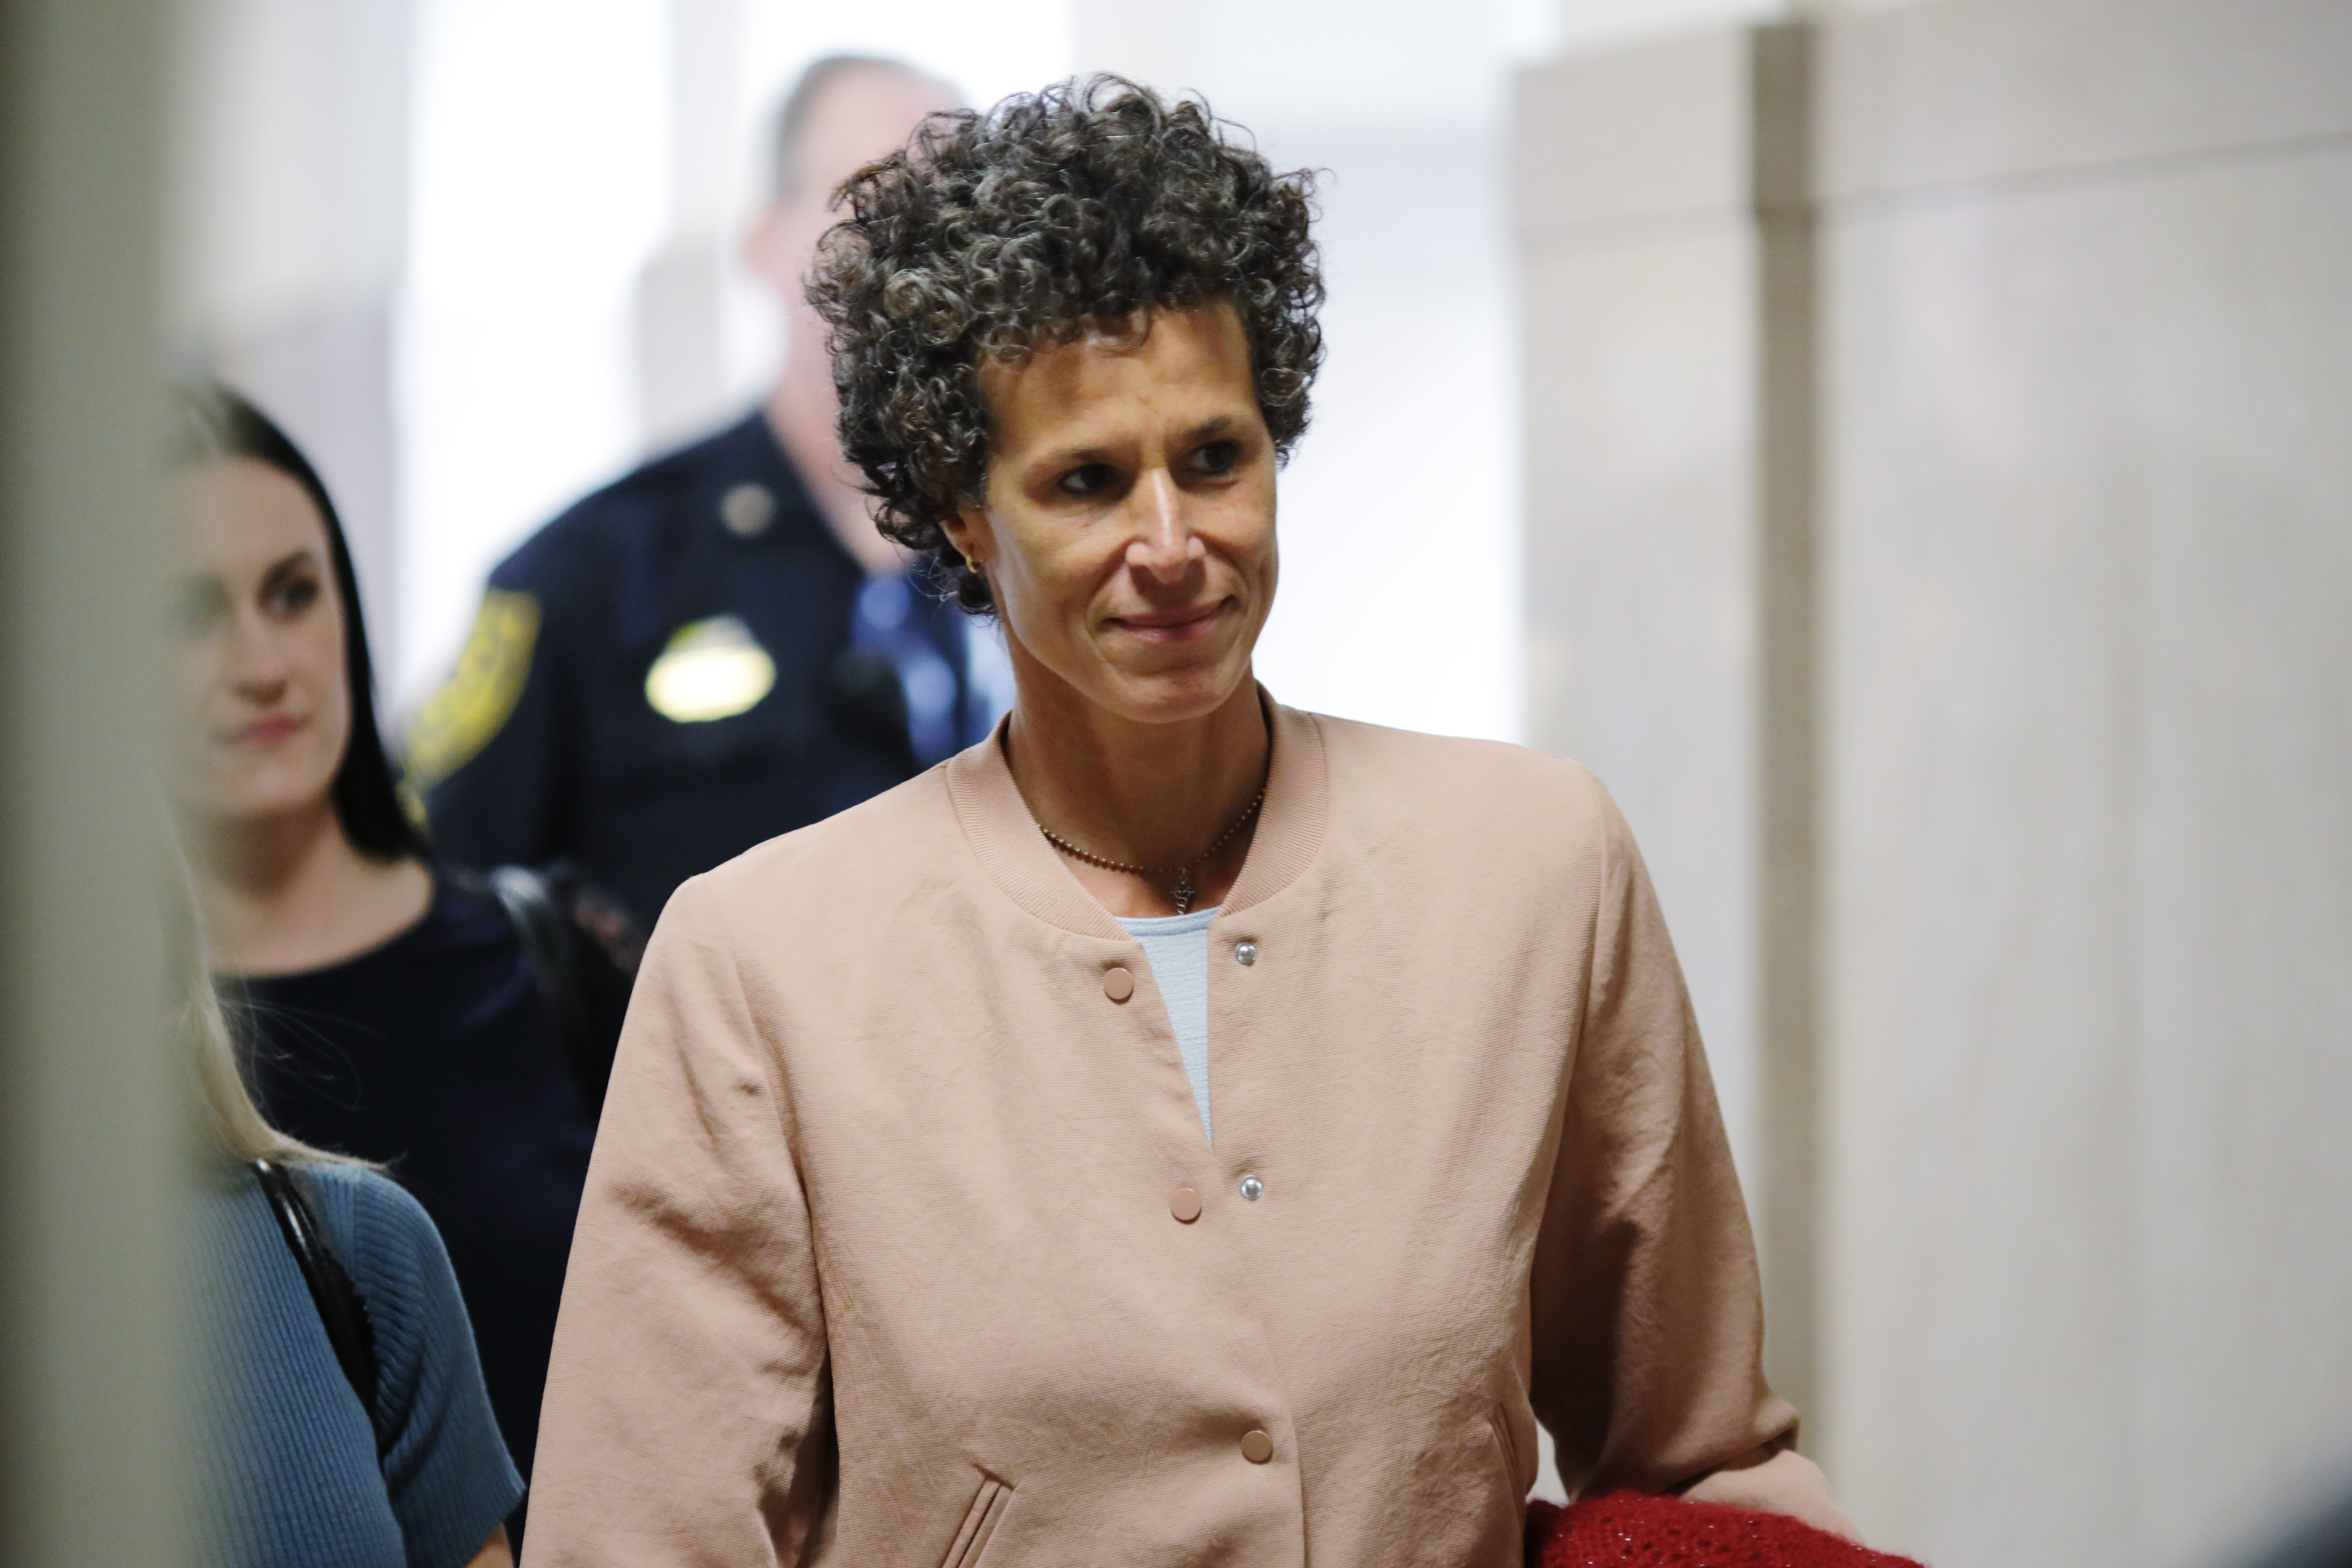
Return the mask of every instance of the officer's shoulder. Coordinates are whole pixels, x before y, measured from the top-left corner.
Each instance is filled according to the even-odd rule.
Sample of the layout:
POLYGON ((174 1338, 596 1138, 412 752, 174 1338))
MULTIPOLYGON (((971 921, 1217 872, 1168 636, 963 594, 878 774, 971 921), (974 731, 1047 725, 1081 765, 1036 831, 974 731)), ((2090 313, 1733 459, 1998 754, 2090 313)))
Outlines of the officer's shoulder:
POLYGON ((495 586, 526 588, 596 562, 612 559, 615 551, 637 542, 646 532, 667 527, 690 526, 694 516, 688 503, 741 465, 745 424, 740 422, 653 458, 575 502, 519 545, 491 574, 495 586))

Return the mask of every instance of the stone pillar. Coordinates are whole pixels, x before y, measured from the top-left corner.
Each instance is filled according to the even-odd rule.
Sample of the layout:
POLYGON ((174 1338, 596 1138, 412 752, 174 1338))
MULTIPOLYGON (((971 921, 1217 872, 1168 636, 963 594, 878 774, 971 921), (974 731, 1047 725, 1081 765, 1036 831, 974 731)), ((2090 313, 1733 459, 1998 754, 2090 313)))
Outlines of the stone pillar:
POLYGON ((1824 322, 1825 1025, 1829 1463, 1863 1524, 1940 1568, 2079 1568, 2221 1561, 2352 1450, 2352 8, 2295 0, 1958 0, 1826 21, 1817 64, 1824 322))
POLYGON ((2352 1447, 2352 10, 2303 0, 1945 0, 1819 14, 1809 34, 1727 30, 1569 60, 1524 78, 1518 184, 1527 315, 1531 735, 1593 763, 1618 792, 1649 853, 1710 1037, 1764 1248, 1774 1379, 1807 1408, 1811 1446, 1868 1534, 1945 1568, 2081 1568, 2213 1561, 2287 1516, 2352 1447))
POLYGON ((1563 60, 1522 75, 1515 145, 1524 315, 1529 740, 1587 763, 1611 785, 1643 843, 1691 984, 1765 1258, 1771 1377, 1802 1409, 1813 1405, 1814 920, 1813 267, 1806 187, 1805 33, 1785 26, 1729 27, 1563 60))

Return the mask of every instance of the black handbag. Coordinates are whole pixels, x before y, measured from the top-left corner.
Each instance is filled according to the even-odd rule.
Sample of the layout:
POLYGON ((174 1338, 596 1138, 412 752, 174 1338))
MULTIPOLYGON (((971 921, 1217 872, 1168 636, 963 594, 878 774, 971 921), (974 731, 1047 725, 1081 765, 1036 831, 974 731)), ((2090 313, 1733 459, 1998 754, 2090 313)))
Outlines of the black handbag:
POLYGON ((510 864, 483 873, 457 872, 459 882, 499 903, 520 939, 541 999, 554 1019, 569 1067, 593 1119, 600 1114, 642 943, 632 925, 619 909, 561 867, 545 872, 510 864))
POLYGON ((250 1164, 268 1199, 290 1254, 302 1276, 338 1363, 366 1413, 381 1458, 386 1447, 378 1415, 380 1375, 373 1326, 363 1297, 337 1258, 289 1169, 276 1162, 261 1158, 250 1164))

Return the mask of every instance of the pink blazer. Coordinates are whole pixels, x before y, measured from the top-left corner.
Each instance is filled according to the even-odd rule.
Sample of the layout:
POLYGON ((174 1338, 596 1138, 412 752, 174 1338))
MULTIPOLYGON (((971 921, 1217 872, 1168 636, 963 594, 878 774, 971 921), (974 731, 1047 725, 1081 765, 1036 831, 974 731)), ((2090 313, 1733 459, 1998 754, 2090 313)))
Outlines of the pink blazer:
POLYGON ((572 1257, 537 1456, 529 1566, 795 1563, 1020 1568, 1202 1563, 1486 1568, 1517 1563, 1541 1419, 1571 1489, 1675 1489, 1736 1464, 1715 1495, 1754 1507, 1819 1489, 1818 1472, 1777 1449, 1796 1422, 1759 1373, 1759 1312, 1750 1236, 1682 978, 1635 847, 1606 793, 1582 767, 1517 748, 1387 731, 1275 707, 1269 793, 1245 868, 1210 931, 1211 1147, 1143 951, 1083 889, 1033 824, 993 740, 863 806, 767 844, 680 889, 659 921, 629 1016, 572 1257))

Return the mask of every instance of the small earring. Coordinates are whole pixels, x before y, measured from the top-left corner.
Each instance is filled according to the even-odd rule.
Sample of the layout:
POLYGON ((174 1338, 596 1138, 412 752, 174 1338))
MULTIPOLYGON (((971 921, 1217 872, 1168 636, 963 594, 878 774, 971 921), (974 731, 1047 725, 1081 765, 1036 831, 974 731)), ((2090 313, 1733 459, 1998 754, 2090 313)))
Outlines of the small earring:
POLYGON ((964 558, 968 570, 974 574, 982 574, 982 563, 977 557, 967 555, 964 558))

